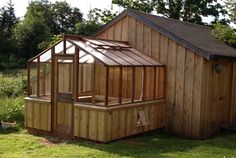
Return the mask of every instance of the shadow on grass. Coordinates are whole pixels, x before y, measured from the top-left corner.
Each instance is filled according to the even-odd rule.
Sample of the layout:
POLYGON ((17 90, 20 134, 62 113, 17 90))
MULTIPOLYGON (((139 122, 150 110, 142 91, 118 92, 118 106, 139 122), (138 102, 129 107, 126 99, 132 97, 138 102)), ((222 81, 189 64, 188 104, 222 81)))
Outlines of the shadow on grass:
POLYGON ((219 148, 236 149, 236 135, 229 133, 225 133, 221 136, 214 138, 206 140, 193 140, 180 137, 167 134, 159 134, 154 133, 150 134, 145 134, 131 137, 116 141, 105 144, 84 140, 67 140, 58 138, 48 137, 43 137, 50 142, 55 144, 62 143, 68 144, 76 146, 81 146, 102 151, 109 153, 115 154, 120 156, 141 157, 170 157, 169 153, 178 153, 180 154, 184 152, 190 152, 196 148, 203 146, 207 148, 215 147, 219 148))

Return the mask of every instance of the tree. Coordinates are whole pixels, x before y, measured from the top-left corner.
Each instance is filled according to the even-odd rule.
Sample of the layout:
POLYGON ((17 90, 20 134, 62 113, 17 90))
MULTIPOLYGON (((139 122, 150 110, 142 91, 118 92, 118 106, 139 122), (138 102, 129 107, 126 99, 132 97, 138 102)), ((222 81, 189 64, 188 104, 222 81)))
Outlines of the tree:
POLYGON ((15 26, 18 22, 18 18, 15 15, 14 6, 11 2, 11 0, 10 0, 8 4, 0 9, 0 52, 0 60, 1 58, 0 65, 0 69, 16 67, 20 60, 16 60, 18 58, 18 48, 17 48, 15 40, 12 38, 13 30, 15 26), (13 60, 15 60, 15 61, 13 63, 13 60))
POLYGON ((200 24, 204 24, 202 21, 202 17, 213 16, 217 18, 218 18, 220 14, 225 14, 227 13, 225 9, 221 4, 216 1, 218 0, 112 0, 112 3, 116 4, 123 7, 127 9, 128 8, 137 10, 149 13, 153 11, 155 11, 159 14, 161 14, 167 17, 190 22, 200 24))
MULTIPOLYGON (((44 48, 40 47, 42 43, 48 41, 48 44, 51 38, 51 35, 50 30, 46 23, 45 19, 41 16, 41 12, 40 12, 36 15, 32 16, 33 14, 28 13, 24 20, 16 26, 14 34, 15 39, 17 42, 18 46, 20 50, 20 56, 25 59, 28 59, 33 56, 39 53, 40 50, 41 52, 44 48)), ((47 47, 48 46, 44 44, 45 47, 47 47)))
POLYGON ((97 31, 101 26, 111 20, 115 17, 117 13, 113 13, 109 10, 108 9, 102 10, 97 8, 93 8, 95 9, 90 10, 88 16, 88 20, 84 20, 76 24, 76 29, 75 33, 79 35, 87 35, 85 36, 91 35, 97 31))
POLYGON ((51 31, 55 34, 68 33, 73 33, 75 28, 75 24, 82 21, 82 14, 78 8, 71 8, 69 4, 64 1, 65 2, 55 2, 54 5, 53 3, 51 8, 52 16, 52 27, 50 27, 51 31))
POLYGON ((81 21, 82 21, 82 14, 78 8, 73 8, 66 2, 58 2, 52 3, 47 0, 38 0, 30 2, 30 3, 27 9, 27 12, 25 16, 28 16, 29 13, 32 17, 40 15, 45 21, 50 30, 51 33, 56 35, 64 33, 73 33, 75 28, 75 24, 81 21))
POLYGON ((230 26, 219 23, 217 23, 213 25, 214 29, 213 31, 213 35, 218 39, 231 46, 236 48, 236 34, 234 30, 234 28, 233 30, 230 26))
POLYGON ((236 4, 234 0, 226 0, 225 2, 228 9, 230 13, 229 13, 231 21, 235 23, 236 25, 236 4))
POLYGON ((13 5, 11 0, 10 0, 7 6, 0 9, 0 30, 4 32, 3 33, 7 35, 8 36, 10 36, 12 32, 12 30, 15 25, 18 21, 18 18, 16 18, 14 9, 14 5, 13 5))

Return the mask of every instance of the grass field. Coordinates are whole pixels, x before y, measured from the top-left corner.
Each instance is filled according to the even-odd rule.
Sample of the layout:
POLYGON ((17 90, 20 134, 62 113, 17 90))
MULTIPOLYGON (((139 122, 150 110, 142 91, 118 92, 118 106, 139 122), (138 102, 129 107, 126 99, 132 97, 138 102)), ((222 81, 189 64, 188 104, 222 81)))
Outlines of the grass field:
MULTIPOLYGON (((23 158, 40 157, 44 158, 51 157, 61 158, 82 157, 99 157, 103 158, 124 157, 142 157, 147 158, 151 157, 164 158, 177 158, 182 157, 186 158, 191 157, 202 158, 206 158, 210 157, 215 158, 236 158, 236 134, 229 133, 225 133, 208 140, 201 141, 197 140, 191 140, 165 134, 156 134, 142 135, 113 142, 106 144, 102 144, 81 140, 66 140, 49 137, 40 137, 27 134, 26 130, 20 124, 15 130, 7 131, 7 132, 0 129, 0 158, 12 158, 16 157, 23 158)), ((23 80, 16 75, 19 74, 25 76, 25 70, 9 71, 0 74, 0 118, 10 114, 10 116, 19 122, 23 122, 23 107, 24 101, 23 99, 24 91, 21 90, 24 89, 23 80)))
POLYGON ((236 158, 236 134, 229 133, 225 133, 220 136, 207 140, 202 141, 198 140, 191 140, 183 138, 165 134, 152 134, 132 137, 117 141, 106 144, 99 144, 99 143, 82 140, 65 140, 57 138, 47 137, 40 137, 27 134, 25 130, 17 128, 20 130, 12 133, 6 133, 2 131, 0 134, 0 158, 10 157, 8 158, 18 157, 22 158, 33 157, 56 157, 60 158, 67 157, 100 157, 104 158, 119 157, 161 157, 166 158, 170 157, 174 158, 183 157, 185 158, 190 157, 205 158, 209 157, 216 158, 236 158))

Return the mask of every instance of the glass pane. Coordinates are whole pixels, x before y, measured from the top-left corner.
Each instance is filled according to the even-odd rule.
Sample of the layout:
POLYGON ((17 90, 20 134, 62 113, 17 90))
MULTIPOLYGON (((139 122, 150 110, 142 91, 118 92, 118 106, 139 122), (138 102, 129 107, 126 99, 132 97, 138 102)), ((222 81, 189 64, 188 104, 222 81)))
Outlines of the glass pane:
POLYGON ((136 67, 135 70, 135 83, 134 96, 134 100, 135 102, 140 101, 142 100, 143 96, 143 68, 141 67, 136 67))
POLYGON ((93 65, 94 64, 89 64, 85 63, 87 64, 79 64, 79 78, 78 82, 79 86, 79 102, 88 103, 92 103, 92 75, 93 69, 92 71, 93 65))
POLYGON ((119 87, 120 68, 118 67, 109 67, 109 71, 108 84, 108 105, 114 105, 119 103, 119 89, 120 85, 119 87))
POLYGON ((105 69, 104 65, 96 61, 95 64, 95 88, 94 86, 95 90, 95 104, 98 105, 104 105, 105 101, 105 69))
POLYGON ((73 89, 73 65, 72 63, 58 62, 58 91, 62 93, 72 93, 73 89))
POLYGON ((156 78, 156 94, 155 99, 160 99, 164 98, 165 94, 165 85, 164 87, 165 81, 165 68, 163 67, 157 67, 156 72, 157 70, 156 75, 157 73, 156 78))
POLYGON ((49 60, 50 58, 51 60, 51 49, 49 50, 40 56, 40 62, 45 62, 49 60))
POLYGON ((67 49, 66 54, 74 54, 75 52, 75 46, 70 47, 72 48, 67 49))
POLYGON ((32 62, 31 64, 30 71, 30 96, 36 96, 37 90, 37 64, 36 62, 32 62))
POLYGON ((63 41, 59 43, 55 46, 55 53, 57 54, 63 51, 63 41))
POLYGON ((41 96, 49 98, 51 94, 51 64, 45 63, 41 63, 40 66, 40 79, 39 77, 40 81, 40 96, 41 96))
POLYGON ((132 85, 132 68, 130 67, 123 67, 122 70, 122 104, 131 102, 132 85))
POLYGON ((145 81, 145 100, 152 100, 154 99, 153 94, 154 96, 154 69, 155 71, 154 67, 146 67, 146 73, 145 78, 146 76, 145 81))

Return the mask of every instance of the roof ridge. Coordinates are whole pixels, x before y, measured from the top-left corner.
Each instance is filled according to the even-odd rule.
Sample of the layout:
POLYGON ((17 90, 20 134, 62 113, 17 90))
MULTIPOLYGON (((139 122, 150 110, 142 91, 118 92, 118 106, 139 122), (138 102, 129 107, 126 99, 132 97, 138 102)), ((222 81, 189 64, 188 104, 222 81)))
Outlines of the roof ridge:
POLYGON ((172 20, 179 23, 184 23, 189 25, 193 25, 199 27, 204 27, 204 28, 212 30, 212 28, 208 26, 204 25, 196 24, 197 23, 192 23, 187 21, 183 21, 168 17, 164 17, 150 13, 148 13, 136 10, 131 9, 128 9, 124 11, 131 12, 141 14, 148 15, 146 16, 151 16, 161 18, 167 20, 172 20))
MULTIPOLYGON (((141 16, 141 17, 145 19, 149 22, 149 26, 151 22, 151 26, 152 25, 159 27, 158 31, 159 31, 166 36, 172 40, 176 41, 177 43, 181 43, 186 47, 190 49, 190 48, 195 51, 198 52, 200 51, 203 56, 208 59, 210 59, 210 58, 207 52, 201 48, 197 46, 191 42, 187 41, 184 39, 180 37, 171 31, 168 30, 157 24, 152 22, 151 20, 147 18, 142 15, 139 14, 139 15, 136 14, 136 16, 141 16), (183 42, 180 42, 181 41, 183 42)), ((130 14, 134 13, 134 14, 136 13, 132 12, 127 12, 130 14)), ((155 27, 152 28, 155 29, 155 27)))

